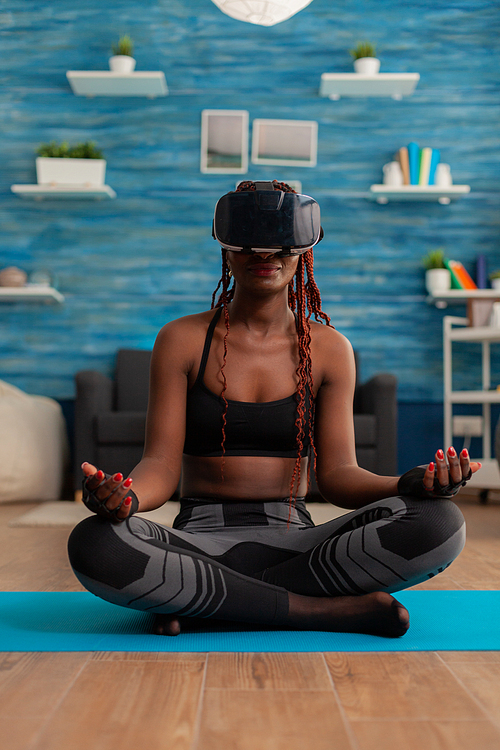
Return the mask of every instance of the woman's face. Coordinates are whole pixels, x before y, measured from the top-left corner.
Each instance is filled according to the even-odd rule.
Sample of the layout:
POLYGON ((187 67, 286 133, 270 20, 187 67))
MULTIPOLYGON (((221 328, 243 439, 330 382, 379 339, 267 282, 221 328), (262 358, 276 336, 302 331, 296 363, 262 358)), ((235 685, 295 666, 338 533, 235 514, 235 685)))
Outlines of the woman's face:
POLYGON ((258 253, 250 255, 237 252, 227 251, 227 262, 238 287, 257 293, 277 292, 286 287, 292 279, 296 271, 300 255, 280 257, 271 252, 265 253, 258 253))

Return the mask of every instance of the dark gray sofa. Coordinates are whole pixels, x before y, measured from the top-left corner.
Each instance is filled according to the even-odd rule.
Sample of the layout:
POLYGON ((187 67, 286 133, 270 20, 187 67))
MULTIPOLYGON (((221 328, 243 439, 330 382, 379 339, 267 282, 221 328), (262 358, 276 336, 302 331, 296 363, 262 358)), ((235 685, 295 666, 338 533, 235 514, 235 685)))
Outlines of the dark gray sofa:
MULTIPOLYGON (((76 373, 75 434, 75 490, 81 487, 81 463, 86 460, 109 473, 120 471, 126 476, 141 459, 144 441, 151 351, 134 349, 120 349, 117 354, 114 378, 110 378, 96 371, 87 370, 76 373)), ((376 375, 366 382, 357 384, 354 403, 354 418, 357 456, 360 466, 379 474, 395 475, 397 470, 397 380, 392 374, 382 373, 376 375)), ((319 499, 316 483, 313 479, 310 494, 312 499, 319 499)))

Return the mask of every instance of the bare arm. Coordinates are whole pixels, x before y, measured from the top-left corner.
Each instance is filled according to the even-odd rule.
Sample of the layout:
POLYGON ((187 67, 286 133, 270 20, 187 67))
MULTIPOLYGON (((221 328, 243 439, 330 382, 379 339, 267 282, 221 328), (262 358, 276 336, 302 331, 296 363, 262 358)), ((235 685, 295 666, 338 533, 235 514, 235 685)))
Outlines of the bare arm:
POLYGON ((322 495, 329 501, 339 506, 351 509, 397 494, 397 478, 376 475, 358 466, 356 457, 353 415, 353 401, 355 382, 355 363, 351 344, 338 332, 327 329, 320 332, 319 355, 322 365, 322 380, 317 397, 315 431, 315 440, 317 452, 317 474, 318 486, 322 495))
MULTIPOLYGON (((355 382, 355 364, 351 345, 342 335, 328 329, 320 333, 320 345, 318 355, 321 362, 322 380, 317 399, 315 431, 315 442, 318 455, 317 464, 317 480, 321 494, 330 502, 349 509, 355 509, 375 501, 398 494, 398 477, 382 476, 370 472, 359 467, 356 460, 353 412, 353 401, 355 382)), ((467 450, 458 456, 451 445, 445 454, 441 449, 435 453, 435 462, 431 461, 420 479, 416 480, 431 494, 436 480, 441 487, 446 487, 449 483, 458 484, 470 476, 469 469, 473 474, 482 466, 476 462, 470 462, 467 450)))
MULTIPOLYGON (((159 508, 174 494, 180 478, 185 432, 186 399, 188 376, 191 365, 189 354, 193 330, 192 322, 182 319, 168 324, 162 328, 156 340, 151 359, 149 397, 146 424, 146 441, 142 459, 124 482, 120 474, 115 475, 97 490, 98 497, 105 497, 114 492, 105 505, 112 511, 132 490, 138 498, 140 512, 159 508)), ((87 485, 90 490, 96 489, 105 477, 97 468, 90 464, 84 464, 81 469, 89 479, 87 485)), ((124 503, 117 514, 119 519, 126 518, 130 511, 130 503, 124 503)))

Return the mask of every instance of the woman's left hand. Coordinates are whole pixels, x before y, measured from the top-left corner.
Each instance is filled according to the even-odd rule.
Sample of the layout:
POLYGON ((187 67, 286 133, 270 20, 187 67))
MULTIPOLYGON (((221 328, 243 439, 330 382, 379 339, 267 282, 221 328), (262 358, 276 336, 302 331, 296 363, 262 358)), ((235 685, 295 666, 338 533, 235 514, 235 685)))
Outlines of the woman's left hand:
POLYGON ((398 482, 398 490, 399 494, 415 496, 425 498, 449 498, 455 496, 461 488, 482 465, 478 462, 470 462, 468 451, 464 448, 459 457, 452 445, 445 456, 443 449, 438 450, 435 455, 435 462, 430 462, 428 466, 417 467, 402 475, 398 482))

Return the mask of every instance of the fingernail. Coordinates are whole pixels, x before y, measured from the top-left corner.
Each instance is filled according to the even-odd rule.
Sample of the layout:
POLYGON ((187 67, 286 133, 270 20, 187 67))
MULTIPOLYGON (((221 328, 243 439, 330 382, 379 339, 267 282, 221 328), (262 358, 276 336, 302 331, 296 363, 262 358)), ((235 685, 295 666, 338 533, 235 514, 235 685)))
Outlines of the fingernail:
POLYGON ((448 454, 453 457, 456 456, 456 452, 453 446, 450 446, 448 450, 448 454))
POLYGON ((129 495, 124 501, 124 505, 126 505, 127 506, 131 504, 132 500, 132 499, 129 495))
POLYGON ((430 462, 429 467, 428 467, 430 472, 434 472, 435 468, 435 466, 434 462, 430 462))
POLYGON ((123 475, 120 473, 116 473, 113 477, 113 481, 117 482, 121 482, 123 479, 123 475))
POLYGON ((83 462, 81 465, 82 470, 87 464, 87 462, 83 462))
POLYGON ((463 449, 461 453, 461 455, 463 458, 467 458, 469 454, 468 453, 467 449, 463 449))
POLYGON ((444 453, 442 449, 439 449, 437 452, 437 456, 440 460, 444 459, 444 453))
POLYGON ((127 488, 132 484, 132 478, 128 478, 123 482, 123 486, 127 488))
POLYGON ((102 480, 104 477, 105 476, 102 470, 98 470, 96 474, 96 478, 99 480, 102 480))

